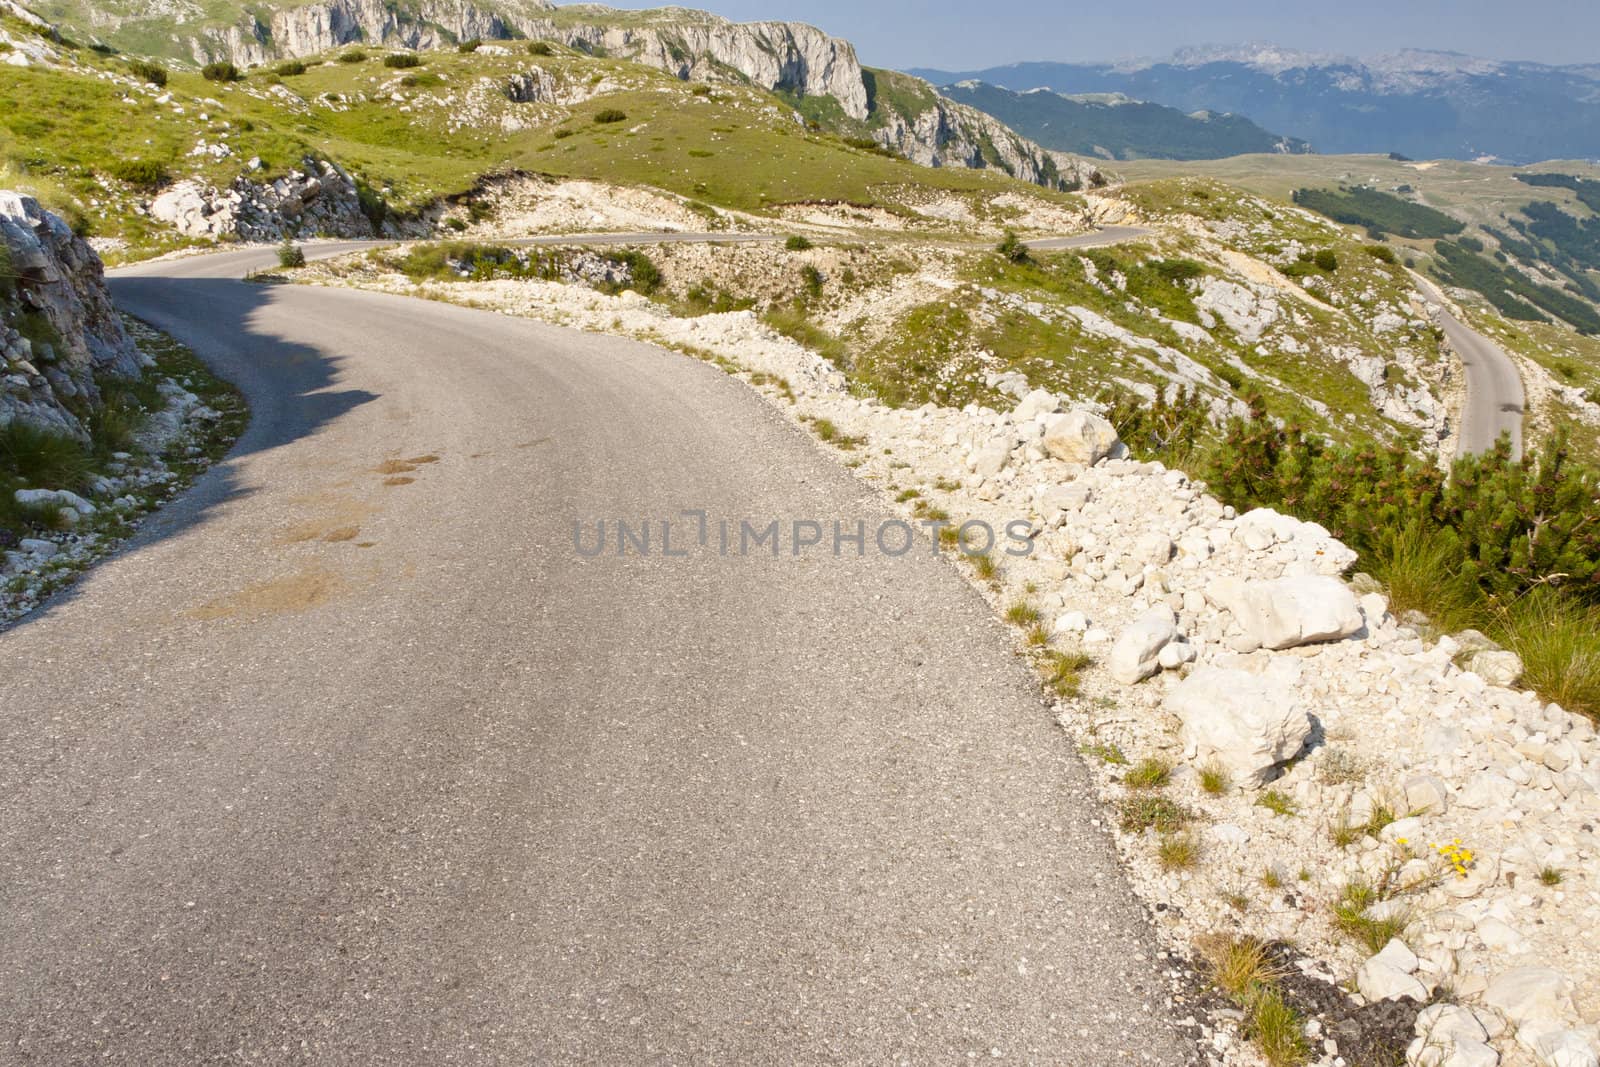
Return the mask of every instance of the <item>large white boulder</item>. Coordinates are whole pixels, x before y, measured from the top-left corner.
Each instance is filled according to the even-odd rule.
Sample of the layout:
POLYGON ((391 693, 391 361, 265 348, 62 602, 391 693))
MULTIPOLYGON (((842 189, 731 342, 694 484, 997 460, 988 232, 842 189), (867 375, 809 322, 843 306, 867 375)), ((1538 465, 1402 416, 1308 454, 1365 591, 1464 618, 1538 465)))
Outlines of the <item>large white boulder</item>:
POLYGON ((1046 420, 1043 447, 1050 456, 1063 461, 1090 467, 1111 453, 1120 442, 1115 429, 1107 420, 1091 412, 1080 410, 1075 410, 1053 416, 1046 420))
POLYGON ((1591 1040, 1578 1031, 1566 1029, 1546 1033, 1538 1037, 1534 1044, 1540 1063, 1549 1067, 1597 1067, 1600 1063, 1600 1056, 1591 1040))
POLYGON ((1311 732, 1310 718, 1300 704, 1294 689, 1282 681, 1238 670, 1211 667, 1202 668, 1176 686, 1166 699, 1165 708, 1182 722, 1182 734, 1188 758, 1200 765, 1215 762, 1226 768, 1235 783, 1248 788, 1259 788, 1274 777, 1277 766, 1300 752, 1311 732))
POLYGON ((1484 1002, 1518 1026, 1532 1022, 1558 1021, 1573 1014, 1572 994, 1575 985, 1567 976, 1552 968, 1539 966, 1528 966, 1504 972, 1491 979, 1483 996, 1484 1002))
POLYGON ((969 465, 975 475, 984 478, 992 477, 1000 472, 1007 464, 1013 443, 1009 437, 997 436, 989 440, 973 454, 969 465))
POLYGON ((1405 997, 1421 1002, 1428 1000, 1428 990, 1414 975, 1419 966, 1419 960, 1404 943, 1392 938, 1380 952, 1367 960, 1357 972, 1358 989, 1368 1001, 1393 1000, 1405 997))
POLYGON ((1517 653, 1508 650, 1496 649, 1475 651, 1466 658, 1465 664, 1467 669, 1477 674, 1491 685, 1512 687, 1522 678, 1525 668, 1523 661, 1517 653))
POLYGON ((1256 640, 1263 647, 1276 650, 1352 636, 1363 628, 1366 622, 1353 592, 1339 579, 1324 575, 1298 575, 1265 582, 1248 582, 1234 578, 1218 579, 1207 588, 1207 598, 1230 611, 1246 635, 1256 640))
POLYGON ((1495 1067, 1499 1062, 1499 1054, 1488 1044, 1489 1038, 1483 1026, 1469 1009, 1454 1004, 1433 1004, 1423 1009, 1418 1015, 1415 1027, 1416 1038, 1408 1049, 1407 1062, 1412 1067, 1495 1067))
POLYGON ((1013 417, 1017 423, 1030 421, 1042 414, 1052 413, 1058 410, 1060 402, 1054 394, 1042 389, 1037 389, 1032 391, 1020 401, 1014 410, 1013 417))
POLYGON ((1108 667, 1113 678, 1123 685, 1133 685, 1157 673, 1160 669, 1159 657, 1162 650, 1178 638, 1175 613, 1167 607, 1156 607, 1146 612, 1127 627, 1114 645, 1109 658, 1108 667))

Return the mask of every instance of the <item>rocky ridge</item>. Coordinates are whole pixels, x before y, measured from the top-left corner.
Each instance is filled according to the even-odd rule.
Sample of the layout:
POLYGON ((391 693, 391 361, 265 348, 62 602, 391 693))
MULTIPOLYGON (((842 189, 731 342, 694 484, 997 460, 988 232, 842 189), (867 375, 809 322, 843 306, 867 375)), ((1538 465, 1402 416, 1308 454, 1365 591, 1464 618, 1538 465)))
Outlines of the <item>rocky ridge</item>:
MULTIPOLYGON (((464 0, 409 0, 406 4, 369 0, 316 0, 311 3, 243 14, 231 25, 141 8, 120 12, 102 5, 84 14, 85 29, 116 44, 121 32, 146 34, 167 26, 193 63, 226 60, 245 68, 279 59, 318 55, 353 44, 418 50, 448 48, 461 41, 546 40, 584 53, 638 62, 684 80, 740 82, 799 98, 827 98, 836 102, 845 126, 870 130, 873 140, 918 162, 932 166, 998 167, 1021 179, 1053 187, 1090 185, 1102 180, 1094 166, 1039 147, 985 114, 925 90, 931 104, 914 114, 902 114, 875 101, 853 45, 804 23, 775 21, 737 23, 708 13, 677 8, 625 13, 593 4, 559 9, 540 0, 478 5, 464 0)), ((529 99, 542 99, 547 87, 534 82, 509 87, 529 99)))
MULTIPOLYGON (((1306 1038, 1320 1064, 1339 1064, 1369 1040, 1350 1019, 1382 1017, 1410 1064, 1592 1065, 1600 1045, 1600 835, 1600 745, 1593 724, 1514 687, 1519 667, 1471 634, 1437 638, 1394 616, 1373 583, 1345 577, 1356 556, 1320 527, 1269 511, 1236 514, 1178 471, 1133 460, 1086 401, 1030 390, 1019 375, 997 375, 991 384, 1016 399, 1011 411, 983 407, 896 409, 850 395, 844 376, 823 358, 774 333, 748 311, 681 319, 641 297, 549 282, 482 282, 452 287, 452 299, 607 333, 621 332, 731 362, 802 425, 826 418, 857 474, 895 497, 910 522, 935 504, 959 522, 1028 520, 1035 548, 1029 558, 1001 558, 993 580, 973 579, 998 609, 1029 603, 1051 648, 1093 656, 1081 694, 1056 702, 1058 720, 1090 757, 1109 809, 1101 824, 1114 835, 1163 935, 1181 952, 1218 931, 1296 943, 1295 983, 1312 991, 1304 1003, 1340 1006, 1307 1021, 1306 1038), (1173 869, 1158 860, 1163 833, 1115 812, 1146 794, 1122 781, 1133 758, 1166 766, 1164 793, 1183 815, 1199 861, 1173 869), (1350 935, 1382 929, 1393 935, 1378 944, 1350 935)), ((1241 1029, 1224 1012, 1208 1025, 1208 1056, 1217 1062, 1252 1063, 1241 1029)), ((409 281, 366 277, 360 284, 409 293, 409 281)))

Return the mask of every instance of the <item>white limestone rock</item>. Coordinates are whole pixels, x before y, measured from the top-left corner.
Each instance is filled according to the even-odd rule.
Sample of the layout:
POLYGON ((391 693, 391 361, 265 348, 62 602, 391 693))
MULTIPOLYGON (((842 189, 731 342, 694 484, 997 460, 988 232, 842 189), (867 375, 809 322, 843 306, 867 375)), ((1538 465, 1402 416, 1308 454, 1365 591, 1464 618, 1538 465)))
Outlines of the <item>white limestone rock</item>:
POLYGON ((1558 1021, 1573 1014, 1572 994, 1575 984, 1561 972, 1547 966, 1526 966, 1503 972, 1490 980, 1483 996, 1484 1003, 1498 1011, 1516 1026, 1532 1022, 1558 1021))
POLYGON ((1229 772, 1233 782, 1246 788, 1259 788, 1274 777, 1278 766, 1300 752, 1310 734, 1311 722, 1294 688, 1280 680, 1233 669, 1202 667, 1176 686, 1165 700, 1165 709, 1181 721, 1186 757, 1200 766, 1215 760, 1229 772))
POLYGON ((1074 410, 1046 419, 1043 447, 1050 456, 1065 462, 1091 466, 1108 456, 1120 442, 1114 427, 1105 419, 1091 412, 1080 410, 1074 410))
POLYGON ((1524 673, 1524 663, 1517 653, 1507 650, 1494 649, 1473 652, 1465 659, 1465 667, 1491 685, 1510 687, 1516 685, 1524 673))
POLYGON ((1299 575, 1266 582, 1250 582, 1233 578, 1217 579, 1205 591, 1213 602, 1230 611, 1245 634, 1266 648, 1277 650, 1318 642, 1344 638, 1362 631, 1365 620, 1353 592, 1338 579, 1324 575, 1299 575))
POLYGON ((1160 669, 1159 656, 1163 649, 1178 637, 1176 617, 1169 607, 1157 607, 1148 611, 1135 620, 1119 637, 1110 654, 1108 668, 1113 678, 1123 685, 1133 685, 1157 673, 1160 669))

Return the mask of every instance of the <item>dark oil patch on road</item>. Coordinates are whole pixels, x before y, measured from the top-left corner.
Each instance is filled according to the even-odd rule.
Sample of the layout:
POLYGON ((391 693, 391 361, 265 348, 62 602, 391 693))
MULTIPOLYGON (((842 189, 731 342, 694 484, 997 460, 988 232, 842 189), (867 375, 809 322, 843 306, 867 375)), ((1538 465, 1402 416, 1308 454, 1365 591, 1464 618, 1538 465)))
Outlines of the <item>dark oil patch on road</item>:
POLYGON ((400 486, 413 484, 417 479, 401 476, 386 478, 383 483, 386 486, 400 486))
POLYGON ((416 465, 410 462, 401 460, 388 460, 381 463, 372 470, 377 474, 396 474, 407 473, 417 470, 416 465))
POLYGON ((423 465, 436 463, 440 461, 440 456, 430 453, 405 460, 404 462, 418 466, 423 465))
POLYGON ((330 601, 345 589, 345 581, 333 572, 315 566, 293 574, 252 584, 237 592, 208 602, 185 613, 190 618, 202 621, 211 621, 229 618, 303 612, 330 601))
POLYGON ((352 541, 360 532, 360 526, 350 525, 336 528, 325 533, 322 538, 323 542, 334 543, 352 541))

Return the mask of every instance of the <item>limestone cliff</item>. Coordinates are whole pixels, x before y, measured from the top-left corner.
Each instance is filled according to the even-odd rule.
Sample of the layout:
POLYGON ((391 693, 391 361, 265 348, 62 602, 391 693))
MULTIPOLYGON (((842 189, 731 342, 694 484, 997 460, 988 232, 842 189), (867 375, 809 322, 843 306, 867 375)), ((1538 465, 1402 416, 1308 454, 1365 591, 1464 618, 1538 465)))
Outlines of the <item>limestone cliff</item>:
POLYGON ((207 26, 183 36, 195 62, 224 58, 243 66, 277 58, 311 55, 358 42, 417 49, 435 48, 470 39, 495 40, 518 36, 553 41, 588 52, 635 60, 687 79, 732 74, 764 89, 789 91, 801 96, 832 96, 852 119, 865 119, 868 109, 867 92, 853 46, 808 25, 784 22, 737 23, 705 13, 673 8, 635 14, 589 5, 557 9, 542 0, 476 4, 463 0, 317 0, 309 4, 248 16, 232 26, 207 26))
POLYGON ((1037 184, 1074 189, 1101 183, 1099 172, 1085 161, 1047 150, 1021 136, 987 114, 930 92, 924 108, 910 115, 882 108, 875 117, 879 125, 872 135, 877 142, 923 165, 999 169, 1017 178, 1037 184))

